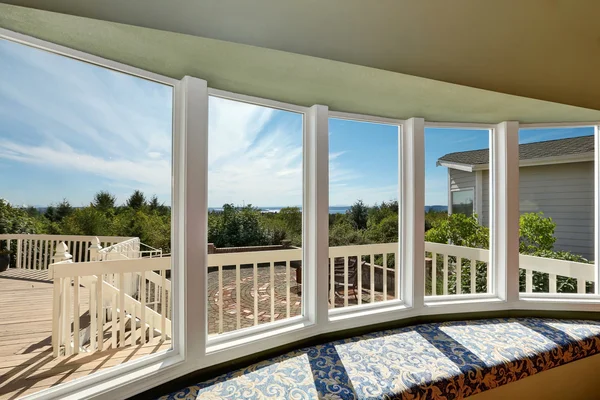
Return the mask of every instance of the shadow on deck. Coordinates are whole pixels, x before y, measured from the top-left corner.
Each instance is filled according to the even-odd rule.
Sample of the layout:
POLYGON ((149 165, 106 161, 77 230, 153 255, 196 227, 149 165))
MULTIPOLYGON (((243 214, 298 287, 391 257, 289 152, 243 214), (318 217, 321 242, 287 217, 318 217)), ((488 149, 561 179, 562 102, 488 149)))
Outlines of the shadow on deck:
MULTIPOLYGON (((119 364, 170 348, 170 340, 162 343, 157 340, 150 344, 111 349, 107 340, 106 351, 53 358, 51 345, 53 284, 47 279, 47 271, 37 270, 12 270, 0 273, 0 399, 13 399, 73 380, 119 364)), ((82 295, 82 299, 87 303, 89 296, 82 295)), ((111 337, 107 331, 105 337, 111 337)))

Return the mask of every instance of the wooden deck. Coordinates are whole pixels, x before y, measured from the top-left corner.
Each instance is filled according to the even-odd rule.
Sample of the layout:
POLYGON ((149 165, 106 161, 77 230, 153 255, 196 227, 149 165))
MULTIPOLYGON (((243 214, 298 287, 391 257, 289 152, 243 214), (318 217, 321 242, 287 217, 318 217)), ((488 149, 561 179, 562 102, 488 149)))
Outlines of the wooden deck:
MULTIPOLYGON (((54 358, 52 354, 51 341, 52 313, 52 284, 47 279, 47 271, 8 270, 0 274, 0 399, 13 399, 45 389, 143 356, 170 348, 170 342, 161 343, 157 342, 140 346, 131 346, 120 349, 110 349, 95 353, 83 353, 78 355, 54 358)), ((83 294, 82 299, 89 297, 83 294)))

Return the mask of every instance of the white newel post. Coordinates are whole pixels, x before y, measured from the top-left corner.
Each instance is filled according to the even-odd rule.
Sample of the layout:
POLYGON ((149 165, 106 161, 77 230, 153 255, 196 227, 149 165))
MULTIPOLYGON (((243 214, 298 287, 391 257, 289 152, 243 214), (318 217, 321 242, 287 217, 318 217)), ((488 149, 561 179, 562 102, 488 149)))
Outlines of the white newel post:
MULTIPOLYGON (((71 325, 70 316, 70 289, 71 285, 70 278, 56 278, 52 276, 53 272, 51 268, 49 271, 53 280, 53 287, 54 291, 53 302, 52 335, 53 353, 56 358, 59 354, 61 345, 65 350, 65 354, 69 354, 71 347, 71 338, 70 329, 71 325)), ((68 251, 68 247, 64 242, 60 242, 56 247, 55 253, 52 259, 53 263, 72 263, 72 256, 68 251)))
POLYGON ((72 255, 69 253, 67 245, 63 242, 60 242, 57 246, 55 252, 53 259, 52 258, 53 263, 55 263, 67 261, 72 262, 72 255))
POLYGON ((102 248, 98 237, 96 237, 91 241, 89 249, 89 257, 90 261, 100 261, 99 258, 99 252, 102 248))

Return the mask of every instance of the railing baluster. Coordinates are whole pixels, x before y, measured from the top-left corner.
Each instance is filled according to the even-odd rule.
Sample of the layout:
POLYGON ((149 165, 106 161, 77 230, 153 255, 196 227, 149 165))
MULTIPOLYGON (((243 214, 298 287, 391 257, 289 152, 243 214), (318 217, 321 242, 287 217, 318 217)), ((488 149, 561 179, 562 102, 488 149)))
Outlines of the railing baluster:
POLYGON ((330 273, 329 277, 330 289, 330 308, 335 308, 335 258, 329 258, 330 273))
POLYGON ((289 318, 291 313, 291 279, 290 262, 288 259, 286 262, 286 318, 289 318))
POLYGON ((343 256, 344 262, 344 307, 348 307, 348 295, 349 297, 348 290, 348 256, 343 256))
POLYGON ((436 252, 432 252, 431 271, 431 295, 436 297, 437 293, 437 254, 436 252))
POLYGON ((117 293, 113 293, 111 301, 111 312, 112 316, 111 325, 111 344, 113 350, 117 348, 118 344, 118 327, 117 323, 118 323, 119 314, 117 310, 117 304, 118 298, 117 293))
POLYGON ((18 239, 17 242, 17 255, 16 268, 22 269, 23 268, 22 261, 23 245, 23 241, 22 239, 18 239))
POLYGON ((387 291, 387 257, 388 253, 384 251, 383 256, 383 301, 387 301, 388 300, 387 291))
POLYGON ((462 294, 462 257, 457 256, 456 271, 456 294, 458 295, 462 294))
POLYGON ((586 292, 586 282, 585 280, 581 278, 577 278, 577 293, 580 294, 585 294, 586 292))
POLYGON ((96 304, 98 317, 97 318, 97 350, 102 352, 104 345, 104 324, 105 318, 103 306, 103 276, 98 274, 96 285, 96 304))
POLYGON ((236 264, 236 329, 240 329, 241 325, 241 297, 240 290, 241 284, 240 286, 241 280, 241 266, 240 264, 236 264))
POLYGON ((73 323, 74 341, 73 339, 74 344, 73 346, 75 354, 79 354, 80 344, 80 287, 80 276, 76 276, 72 279, 74 280, 73 285, 73 313, 74 325, 73 323))
POLYGON ((161 340, 164 341, 166 340, 166 309, 167 305, 166 292, 166 271, 161 269, 161 340))
POLYGON ((489 259, 488 260, 485 264, 486 264, 486 290, 487 293, 490 294, 492 293, 492 286, 491 284, 492 280, 492 276, 491 265, 489 259))
MULTIPOLYGON (((356 266, 357 270, 357 286, 358 294, 357 292, 358 298, 358 305, 362 305, 362 290, 363 286, 362 279, 362 257, 359 255, 357 255, 357 262, 356 266)), ((345 275, 347 278, 348 272, 347 267, 345 270, 345 275)), ((346 285, 347 287, 347 283, 346 281, 346 285)))
POLYGON ((395 298, 398 299, 403 295, 401 290, 400 289, 400 268, 399 253, 400 252, 396 251, 392 254, 394 254, 394 290, 395 298))
POLYGON ((270 263, 270 285, 271 315, 271 322, 275 322, 275 289, 274 268, 274 264, 272 260, 270 263))
POLYGON ((218 270, 218 306, 219 310, 218 325, 218 331, 219 333, 223 333, 223 317, 224 319, 223 312, 223 280, 222 267, 223 266, 219 265, 217 266, 218 270))
POLYGON ((61 320, 62 314, 62 302, 63 300, 61 295, 62 293, 62 278, 53 278, 53 308, 52 331, 52 338, 53 356, 58 358, 59 354, 59 348, 61 343, 60 339, 62 322, 61 320))
POLYGON ((65 355, 72 355, 71 338, 71 322, 70 309, 71 303, 70 288, 71 278, 63 278, 63 291, 64 295, 63 310, 63 343, 65 350, 65 355))
POLYGON ((97 314, 96 301, 96 283, 94 282, 90 285, 89 296, 89 304, 90 326, 90 350, 95 352, 96 348, 97 323, 97 318, 98 318, 97 314))
POLYGON ((533 291, 533 270, 527 269, 526 270, 526 292, 528 293, 532 293, 533 291))
POLYGON ((476 260, 474 259, 470 259, 470 270, 471 285, 470 293, 475 295, 476 291, 476 260))
POLYGON ((258 267, 256 261, 254 264, 253 262, 254 294, 254 325, 258 325, 258 267))
POLYGON ((125 346, 125 282, 125 277, 124 273, 120 273, 118 281, 119 281, 119 297, 118 301, 119 313, 119 329, 120 327, 119 347, 125 346))
POLYGON ((140 299, 141 305, 140 314, 141 336, 140 341, 142 345, 146 343, 146 302, 147 298, 146 279, 146 271, 141 271, 140 294, 140 299))
POLYGON ((555 274, 549 274, 549 292, 552 293, 556 293, 557 291, 557 275, 555 274))
POLYGON ((137 316, 135 304, 129 311, 130 315, 130 342, 131 346, 136 346, 137 344, 137 323, 136 316, 136 314, 137 316))
POLYGON ((443 254, 443 295, 448 295, 449 272, 448 274, 449 257, 448 254, 443 254))
POLYGON ((370 270, 370 302, 373 303, 375 302, 375 261, 374 254, 370 254, 370 265, 371 263, 370 270))
POLYGON ((150 315, 150 317, 148 321, 149 328, 147 329, 149 330, 148 337, 148 342, 151 343, 153 342, 154 338, 154 330, 155 326, 154 321, 154 316, 152 315, 150 315))

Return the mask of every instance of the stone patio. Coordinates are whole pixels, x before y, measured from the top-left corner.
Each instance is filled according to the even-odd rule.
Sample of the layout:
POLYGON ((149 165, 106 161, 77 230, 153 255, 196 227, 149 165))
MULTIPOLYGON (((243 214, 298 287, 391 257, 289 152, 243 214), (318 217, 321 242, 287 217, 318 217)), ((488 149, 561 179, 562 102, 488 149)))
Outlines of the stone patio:
MULTIPOLYGON (((236 277, 236 272, 234 268, 223 268, 223 333, 237 330, 236 277)), ((240 295, 241 309, 240 328, 254 327, 254 285, 253 268, 240 268, 240 295)), ((268 266, 257 268, 258 288, 258 325, 271 322, 271 301, 270 270, 268 266)), ((210 269, 208 275, 208 295, 209 299, 208 322, 208 334, 218 334, 219 324, 219 300, 218 273, 216 269, 210 269)), ((287 318, 286 283, 286 271, 285 266, 274 266, 275 295, 274 316, 276 321, 287 318)), ((301 315, 302 310, 300 290, 302 286, 296 282, 296 268, 290 268, 290 317, 301 315)), ((363 282, 362 300, 363 304, 369 303, 371 299, 370 291, 365 288, 367 282, 363 282)), ((358 303, 351 288, 348 295, 348 306, 355 305, 358 303)), ((335 301, 335 308, 344 307, 344 298, 338 294, 335 301)), ((375 302, 381 302, 384 294, 376 290, 375 295, 375 302)), ((388 299, 394 299, 393 292, 388 293, 388 299)))

